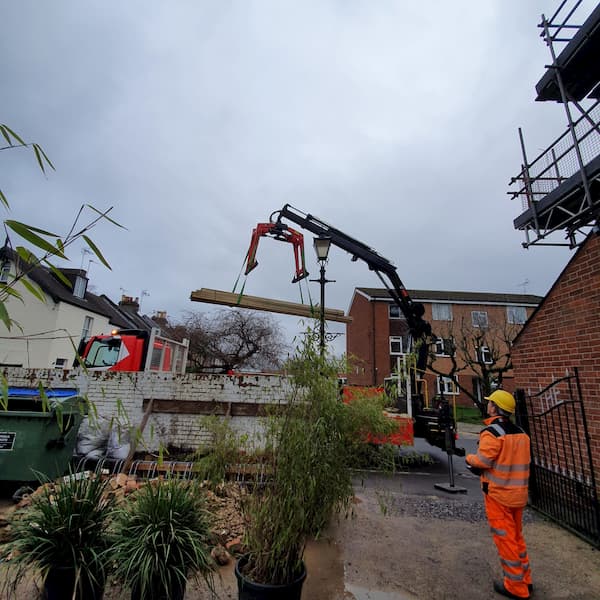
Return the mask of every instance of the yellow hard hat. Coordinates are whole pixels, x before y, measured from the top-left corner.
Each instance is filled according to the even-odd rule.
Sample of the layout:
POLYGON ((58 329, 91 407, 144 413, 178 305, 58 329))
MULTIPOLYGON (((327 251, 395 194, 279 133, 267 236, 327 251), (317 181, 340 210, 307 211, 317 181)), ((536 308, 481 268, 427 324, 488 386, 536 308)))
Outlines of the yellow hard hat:
POLYGON ((516 403, 514 398, 512 394, 504 390, 496 390, 487 397, 484 398, 490 401, 497 405, 499 408, 512 414, 515 412, 516 403))

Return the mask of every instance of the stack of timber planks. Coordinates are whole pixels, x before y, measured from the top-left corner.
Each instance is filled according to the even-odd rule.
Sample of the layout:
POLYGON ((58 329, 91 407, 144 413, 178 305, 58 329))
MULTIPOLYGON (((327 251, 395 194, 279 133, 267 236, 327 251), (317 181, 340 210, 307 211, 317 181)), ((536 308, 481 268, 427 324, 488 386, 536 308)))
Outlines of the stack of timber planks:
MULTIPOLYGON (((318 306, 314 306, 253 296, 244 295, 240 296, 239 294, 205 288, 200 288, 202 289, 191 292, 190 298, 192 301, 223 305, 299 316, 309 318, 320 318, 320 310, 318 306)), ((343 310, 325 308, 325 320, 339 322, 348 324, 352 321, 352 317, 345 315, 343 310)))

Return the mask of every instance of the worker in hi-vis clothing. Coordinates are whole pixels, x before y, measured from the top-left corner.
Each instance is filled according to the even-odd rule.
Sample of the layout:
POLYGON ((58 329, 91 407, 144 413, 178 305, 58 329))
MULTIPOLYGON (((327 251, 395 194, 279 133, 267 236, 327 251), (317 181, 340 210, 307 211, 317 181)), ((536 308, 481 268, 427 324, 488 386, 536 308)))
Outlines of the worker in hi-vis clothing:
POLYGON ((515 399, 508 391, 496 390, 486 398, 488 418, 484 420, 486 427, 481 431, 477 453, 466 455, 466 461, 473 473, 480 475, 487 517, 499 555, 504 577, 502 582, 494 581, 493 587, 496 592, 509 598, 529 598, 533 590, 530 566, 525 542, 522 532, 522 513, 528 499, 528 484, 530 464, 530 439, 524 431, 510 421, 510 417, 515 411, 515 399))

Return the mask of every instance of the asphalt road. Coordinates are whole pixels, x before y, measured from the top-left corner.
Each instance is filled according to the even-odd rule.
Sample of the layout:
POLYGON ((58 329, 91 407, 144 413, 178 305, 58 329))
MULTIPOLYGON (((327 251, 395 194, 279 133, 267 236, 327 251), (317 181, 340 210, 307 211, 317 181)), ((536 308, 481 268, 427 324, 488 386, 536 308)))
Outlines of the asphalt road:
MULTIPOLYGON (((424 439, 416 438, 413 447, 402 449, 401 454, 409 458, 412 464, 393 474, 383 474, 371 472, 359 472, 354 482, 360 487, 392 492, 400 492, 412 495, 432 495, 445 496, 461 502, 481 502, 482 498, 479 479, 468 471, 464 457, 454 456, 450 457, 443 451, 430 445, 424 439), (450 463, 452 466, 453 480, 450 473, 450 463), (435 485, 441 483, 441 488, 435 485)), ((459 439, 456 446, 464 448, 467 454, 476 452, 478 435, 471 433, 463 433, 459 439)))

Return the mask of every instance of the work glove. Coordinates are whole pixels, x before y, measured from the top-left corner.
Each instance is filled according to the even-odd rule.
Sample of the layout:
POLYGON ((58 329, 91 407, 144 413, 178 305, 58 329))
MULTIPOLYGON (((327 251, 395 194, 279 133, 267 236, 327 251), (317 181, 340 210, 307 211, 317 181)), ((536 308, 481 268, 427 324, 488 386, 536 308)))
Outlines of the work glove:
POLYGON ((473 474, 477 476, 480 476, 482 473, 482 469, 475 467, 466 462, 466 466, 469 471, 473 474))

